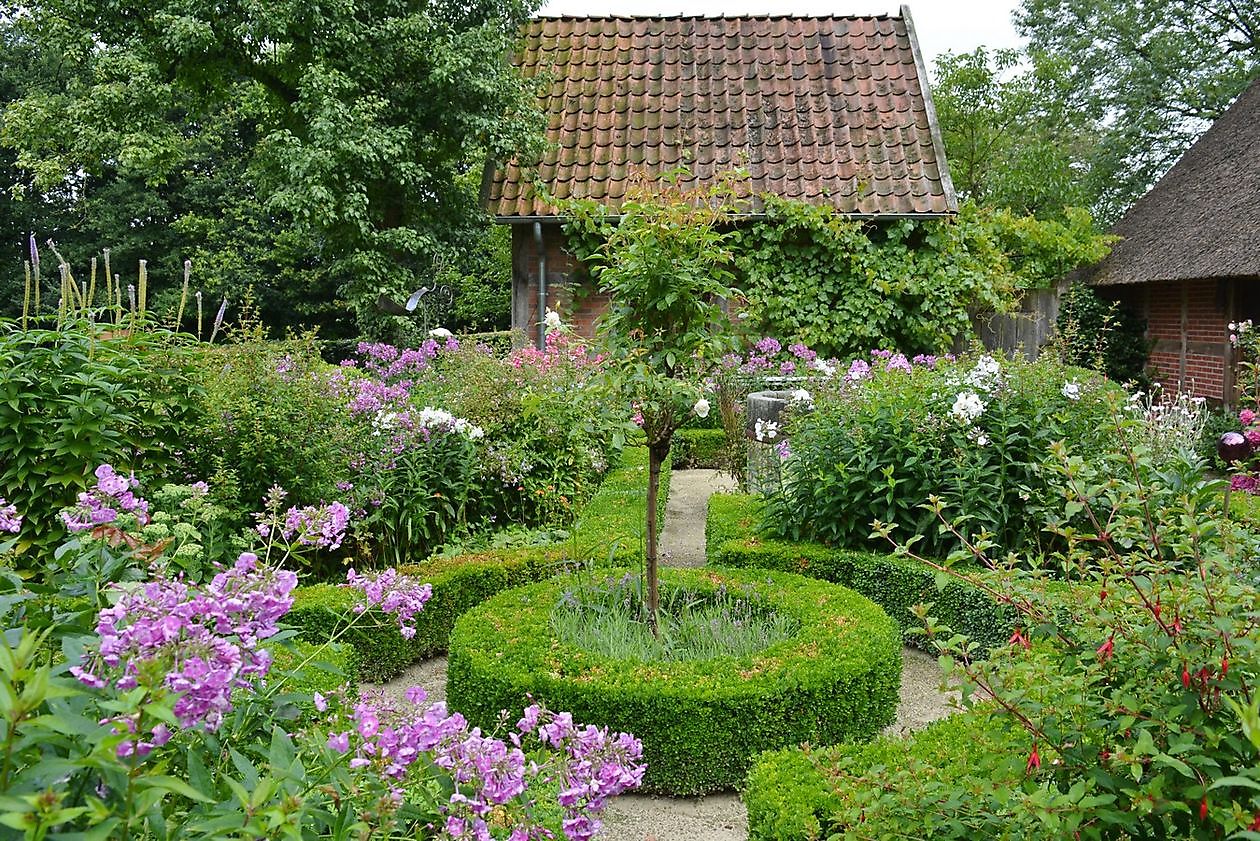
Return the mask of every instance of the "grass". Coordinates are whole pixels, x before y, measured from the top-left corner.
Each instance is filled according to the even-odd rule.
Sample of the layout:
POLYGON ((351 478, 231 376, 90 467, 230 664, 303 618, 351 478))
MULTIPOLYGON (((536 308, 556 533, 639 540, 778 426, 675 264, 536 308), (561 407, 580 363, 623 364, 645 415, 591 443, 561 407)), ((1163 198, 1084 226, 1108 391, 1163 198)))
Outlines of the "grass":
POLYGON ((747 656, 791 637, 799 628, 797 621, 774 611, 755 600, 723 589, 712 595, 702 595, 675 588, 662 588, 658 635, 653 635, 648 623, 642 578, 628 573, 623 577, 598 580, 576 577, 551 612, 551 625, 561 640, 589 652, 613 658, 645 662, 671 662, 747 656))

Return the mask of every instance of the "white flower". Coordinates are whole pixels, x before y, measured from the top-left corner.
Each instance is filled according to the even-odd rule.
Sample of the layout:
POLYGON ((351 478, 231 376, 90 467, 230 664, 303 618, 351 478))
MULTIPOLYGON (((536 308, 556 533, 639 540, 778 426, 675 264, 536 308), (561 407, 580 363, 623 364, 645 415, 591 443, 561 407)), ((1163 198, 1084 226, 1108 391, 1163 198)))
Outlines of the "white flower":
POLYGON ((805 389, 797 389, 791 392, 791 402, 799 404, 808 407, 812 407, 814 402, 811 393, 805 389))
POLYGON ((1000 381, 1001 368, 999 362, 988 354, 980 356, 974 367, 965 378, 967 384, 984 391, 992 390, 1000 381))
POLYGON ((967 424, 971 423, 982 414, 985 409, 985 404, 975 392, 961 392, 957 397, 951 409, 951 414, 960 421, 967 424))
POLYGON ((835 375, 837 369, 836 366, 820 358, 816 358, 809 363, 809 366, 823 374, 826 377, 831 377, 835 375))
POLYGON ((707 417, 710 411, 711 406, 707 399, 701 398, 693 405, 693 410, 698 417, 703 419, 707 417))
POLYGON ((779 429, 778 424, 772 421, 767 421, 763 419, 759 419, 756 423, 754 429, 754 434, 757 441, 761 442, 773 440, 778 436, 779 429))
POLYGON ((547 307, 543 321, 545 326, 548 331, 561 329, 564 325, 561 317, 559 313, 547 307))
POLYGON ((468 437, 473 440, 484 438, 485 433, 482 427, 474 425, 470 427, 467 433, 468 437))
POLYGON ((1231 322, 1227 325, 1228 331, 1232 333, 1237 331, 1238 327, 1237 323, 1231 322))
POLYGON ((450 330, 440 327, 429 330, 429 336, 436 339, 445 339, 452 338, 453 334, 450 330))
POLYGON ((1067 399, 1075 401, 1080 399, 1081 393, 1081 387, 1076 381, 1069 381, 1064 383, 1061 393, 1067 399))

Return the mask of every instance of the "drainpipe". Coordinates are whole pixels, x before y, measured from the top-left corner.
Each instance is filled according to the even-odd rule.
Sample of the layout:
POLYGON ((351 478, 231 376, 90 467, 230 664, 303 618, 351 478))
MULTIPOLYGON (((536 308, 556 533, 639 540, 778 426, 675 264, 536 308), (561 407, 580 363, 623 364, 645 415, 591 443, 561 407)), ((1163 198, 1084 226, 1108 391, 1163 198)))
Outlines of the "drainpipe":
POLYGON ((540 350, 545 347, 546 327, 544 320, 546 310, 547 300, 546 259, 541 223, 536 220, 533 224, 533 235, 537 253, 538 291, 538 308, 537 345, 540 350))

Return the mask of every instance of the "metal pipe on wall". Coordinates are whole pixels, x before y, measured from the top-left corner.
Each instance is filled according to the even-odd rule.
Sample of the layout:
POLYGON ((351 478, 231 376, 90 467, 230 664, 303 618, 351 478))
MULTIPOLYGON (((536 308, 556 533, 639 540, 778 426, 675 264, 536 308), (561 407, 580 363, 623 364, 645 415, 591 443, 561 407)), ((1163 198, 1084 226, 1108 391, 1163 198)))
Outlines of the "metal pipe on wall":
POLYGON ((544 318, 546 313, 547 297, 546 256, 544 245, 541 222, 535 221, 533 225, 533 233, 535 245, 537 251, 538 293, 538 302, 537 315, 538 319, 537 332, 537 346, 541 351, 545 346, 546 329, 544 318))

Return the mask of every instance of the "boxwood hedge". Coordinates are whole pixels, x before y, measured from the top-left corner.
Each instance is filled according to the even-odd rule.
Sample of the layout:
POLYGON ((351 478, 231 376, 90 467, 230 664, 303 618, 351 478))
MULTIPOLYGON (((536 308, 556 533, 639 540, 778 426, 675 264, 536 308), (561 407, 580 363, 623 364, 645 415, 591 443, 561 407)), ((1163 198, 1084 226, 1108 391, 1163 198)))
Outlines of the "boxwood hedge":
POLYGON ((647 764, 646 790, 687 796, 741 785, 753 756, 764 749, 811 742, 824 744, 872 737, 895 718, 900 680, 901 642, 897 625, 876 605, 852 590, 791 574, 764 571, 663 569, 662 585, 702 595, 722 586, 743 592, 801 623, 794 637, 749 656, 674 662, 638 662, 590 653, 558 640, 550 621, 551 611, 571 583, 556 579, 501 593, 458 619, 449 644, 448 700, 475 724, 493 728, 503 710, 519 710, 531 697, 553 708, 571 711, 576 719, 634 733, 643 740, 647 764))
POLYGON ((762 502, 756 497, 737 494, 716 494, 710 498, 706 527, 708 563, 721 567, 771 569, 801 574, 850 587, 882 606, 902 628, 910 645, 922 642, 918 634, 921 626, 910 610, 921 601, 933 603, 933 616, 987 649, 1007 643, 1015 624, 1015 613, 999 605, 984 591, 955 580, 938 589, 935 569, 913 558, 828 547, 821 544, 764 538, 757 534, 762 502))
POLYGON ((727 444, 725 431, 721 429, 701 429, 683 428, 674 433, 671 451, 674 466, 681 469, 701 468, 706 469, 721 469, 723 453, 727 444))
POLYGON ((749 819, 749 836, 752 841, 801 841, 844 836, 859 820, 862 838, 900 838, 912 836, 916 811, 931 809, 965 808, 965 804, 935 801, 936 787, 979 773, 1009 779, 1013 789, 1019 787, 1028 738, 1015 733, 1004 721, 979 710, 953 715, 906 737, 885 736, 863 744, 848 744, 822 748, 796 748, 762 753, 751 766, 743 796, 749 819), (873 797, 873 781, 895 792, 890 797, 873 797))
MULTIPOLYGON (((569 542, 548 546, 493 550, 403 566, 399 571, 432 585, 434 594, 416 620, 417 635, 409 641, 403 638, 394 619, 375 611, 359 616, 352 611, 359 598, 355 592, 335 584, 320 584, 298 588, 288 620, 310 642, 319 643, 335 636, 358 651, 361 679, 370 682, 384 682, 402 673, 411 664, 444 651, 455 620, 466 611, 503 590, 549 577, 579 561, 630 563, 642 557, 648 456, 643 447, 625 449, 620 467, 610 471, 602 485, 580 514, 569 542)), ((662 523, 670 475, 668 462, 661 472, 660 519, 662 523)))

